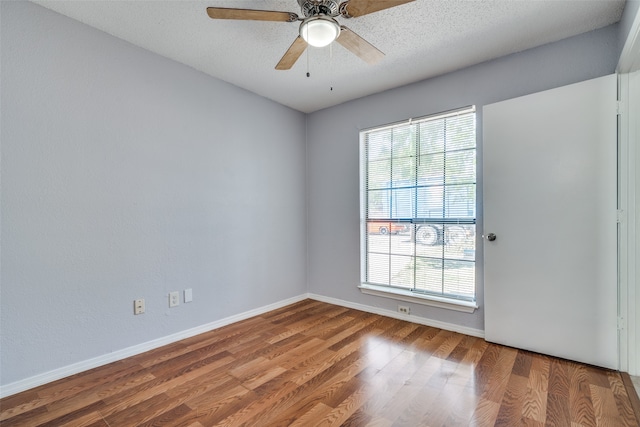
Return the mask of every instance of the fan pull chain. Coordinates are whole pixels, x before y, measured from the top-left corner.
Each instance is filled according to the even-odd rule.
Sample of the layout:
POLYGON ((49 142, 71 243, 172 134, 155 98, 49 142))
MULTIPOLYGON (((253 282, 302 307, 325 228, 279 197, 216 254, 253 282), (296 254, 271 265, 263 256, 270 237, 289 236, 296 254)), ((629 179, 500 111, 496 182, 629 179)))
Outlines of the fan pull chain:
POLYGON ((330 91, 333 91, 333 84, 332 86, 333 78, 333 53, 332 55, 333 49, 333 44, 335 43, 331 43, 329 46, 330 50, 330 62, 329 66, 330 82, 330 91))
POLYGON ((309 52, 310 48, 308 47, 307 46, 306 53, 307 67, 307 71, 306 75, 309 79, 310 76, 309 67, 309 52))

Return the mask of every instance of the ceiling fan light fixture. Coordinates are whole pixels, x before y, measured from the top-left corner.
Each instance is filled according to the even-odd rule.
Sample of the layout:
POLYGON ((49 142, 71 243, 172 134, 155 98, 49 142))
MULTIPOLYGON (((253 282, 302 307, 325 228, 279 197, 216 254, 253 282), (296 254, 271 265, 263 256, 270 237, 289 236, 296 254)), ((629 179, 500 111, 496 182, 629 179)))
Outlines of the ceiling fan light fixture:
POLYGON ((336 40, 340 33, 340 26, 335 19, 325 16, 315 16, 304 20, 300 27, 300 36, 310 45, 316 47, 324 47, 336 40))

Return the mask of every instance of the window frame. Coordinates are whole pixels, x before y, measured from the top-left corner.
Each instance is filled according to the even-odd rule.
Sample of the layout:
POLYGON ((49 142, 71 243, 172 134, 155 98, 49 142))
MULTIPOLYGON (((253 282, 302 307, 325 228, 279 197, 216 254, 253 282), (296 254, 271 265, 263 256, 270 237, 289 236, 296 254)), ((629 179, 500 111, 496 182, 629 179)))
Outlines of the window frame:
MULTIPOLYGON (((410 125, 426 121, 431 121, 466 114, 473 113, 477 121, 477 113, 475 105, 421 117, 364 129, 360 131, 359 153, 360 161, 360 185, 359 189, 360 197, 360 264, 361 264, 359 289, 364 294, 384 297, 402 301, 448 309, 472 314, 478 308, 477 301, 477 263, 474 269, 474 299, 461 299, 454 296, 416 292, 409 288, 405 289, 388 285, 379 285, 366 282, 367 274, 367 234, 368 230, 367 217, 367 167, 368 163, 366 146, 367 142, 366 133, 372 131, 381 131, 405 125, 410 125)), ((474 218, 468 222, 477 225, 477 197, 474 218)), ((476 142, 474 150, 477 156, 477 125, 474 131, 476 142)), ((437 223, 447 223, 447 218, 438 218, 437 223)), ((475 190, 477 196, 477 172, 476 167, 475 190)), ((476 233, 474 247, 478 246, 478 238, 476 233)), ((415 218, 411 218, 410 226, 417 222, 415 218)), ((390 221, 402 223, 404 221, 390 221)))

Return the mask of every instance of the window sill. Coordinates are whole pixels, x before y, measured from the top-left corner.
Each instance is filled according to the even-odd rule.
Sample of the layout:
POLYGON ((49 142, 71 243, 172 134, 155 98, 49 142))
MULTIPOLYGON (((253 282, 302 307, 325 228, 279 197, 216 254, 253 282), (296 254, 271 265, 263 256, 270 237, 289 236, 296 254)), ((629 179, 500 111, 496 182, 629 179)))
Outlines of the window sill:
POLYGON ((359 287, 360 291, 365 294, 389 298, 413 303, 469 313, 473 313, 478 307, 476 303, 471 301, 463 301, 429 295, 418 295, 410 291, 366 284, 361 284, 359 287))

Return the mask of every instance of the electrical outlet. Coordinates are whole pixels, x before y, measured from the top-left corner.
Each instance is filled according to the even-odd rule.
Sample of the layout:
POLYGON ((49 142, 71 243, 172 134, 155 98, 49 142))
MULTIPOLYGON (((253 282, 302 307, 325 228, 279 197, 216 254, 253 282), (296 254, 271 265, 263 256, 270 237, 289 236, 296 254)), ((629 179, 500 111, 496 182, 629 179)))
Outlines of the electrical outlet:
POLYGON ((138 299, 134 300, 134 315, 144 314, 145 310, 145 303, 144 299, 138 299))
POLYGON ((410 307, 406 306, 398 305, 398 312, 403 314, 410 315, 410 307))
POLYGON ((179 305, 179 291, 169 292, 169 307, 174 307, 179 305))
POLYGON ((193 293, 191 288, 184 290, 184 302, 187 303, 192 302, 193 298, 193 293))

